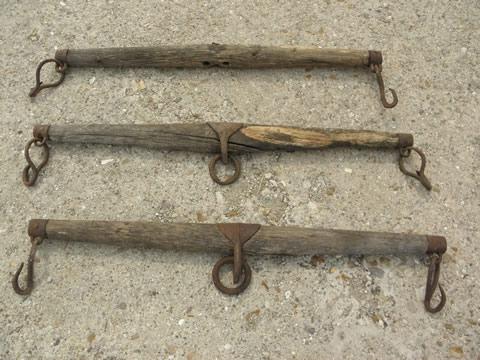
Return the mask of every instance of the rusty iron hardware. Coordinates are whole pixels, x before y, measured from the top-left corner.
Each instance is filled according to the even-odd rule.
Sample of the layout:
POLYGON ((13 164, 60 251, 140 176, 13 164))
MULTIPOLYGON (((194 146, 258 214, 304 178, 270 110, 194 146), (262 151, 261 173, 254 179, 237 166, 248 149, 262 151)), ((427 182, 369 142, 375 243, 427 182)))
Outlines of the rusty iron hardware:
POLYGON ((23 170, 22 175, 22 180, 24 184, 29 187, 34 185, 42 168, 47 164, 49 157, 49 147, 47 143, 48 133, 48 126, 40 126, 34 128, 33 134, 33 138, 27 142, 24 150, 24 154, 27 164, 23 170), (30 150, 33 144, 34 145, 42 148, 43 154, 42 159, 39 165, 35 165, 31 158, 30 154, 30 150))
POLYGON ((212 179, 217 183, 221 185, 228 185, 234 183, 239 178, 241 171, 241 163, 234 157, 228 154, 228 145, 230 137, 240 129, 243 127, 243 124, 235 123, 224 124, 222 123, 208 123, 208 124, 216 134, 220 143, 220 154, 216 155, 209 163, 209 172, 212 179), (222 180, 217 176, 216 169, 216 165, 220 158, 225 166, 231 161, 235 168, 234 174, 222 180))
POLYGON ((168 249, 191 251, 218 252, 226 254, 214 264, 212 272, 213 283, 218 290, 227 295, 238 295, 248 287, 252 278, 252 271, 244 254, 271 255, 289 255, 293 256, 322 254, 327 255, 406 255, 425 256, 430 259, 427 277, 424 304, 426 311, 433 313, 439 312, 446 303, 445 291, 439 283, 441 259, 447 248, 447 240, 443 236, 424 235, 408 233, 390 233, 294 227, 282 227, 253 224, 232 223, 228 224, 207 224, 140 222, 35 219, 30 221, 28 231, 32 244, 28 261, 26 285, 23 289, 19 284, 19 276, 24 266, 23 262, 13 276, 12 285, 15 292, 21 295, 29 295, 33 288, 34 260, 38 245, 45 240, 77 241, 133 247, 168 249), (230 287, 223 284, 220 278, 220 269, 226 265, 231 265, 232 269, 234 286, 230 287), (438 287, 440 298, 438 305, 432 305, 433 296, 438 287))
POLYGON ((36 72, 36 83, 34 87, 30 89, 29 96, 34 97, 42 90, 47 88, 56 87, 60 85, 64 81, 67 67, 67 64, 57 59, 53 58, 52 59, 48 59, 41 61, 37 67, 36 72), (55 71, 60 74, 60 78, 56 81, 48 84, 44 84, 41 80, 41 71, 45 64, 49 63, 51 62, 55 63, 55 71))
POLYGON ((27 262, 27 269, 26 284, 25 288, 21 288, 19 284, 19 276, 25 264, 22 262, 12 278, 12 285, 15 292, 20 295, 28 295, 32 292, 33 288, 34 263, 35 259, 35 255, 37 250, 37 246, 41 244, 44 238, 38 237, 31 238, 31 248, 27 262))
POLYGON ((430 191, 432 187, 431 183, 424 173, 426 165, 426 157, 424 153, 419 148, 411 146, 400 148, 399 153, 400 154, 399 161, 399 167, 402 173, 408 176, 410 176, 420 181, 425 188, 430 191), (409 157, 412 151, 416 152, 420 156, 421 160, 421 165, 419 170, 415 170, 415 173, 407 170, 405 166, 405 159, 409 157))
POLYGON ((24 171, 24 181, 27 186, 33 185, 40 171, 48 161, 48 143, 91 143, 95 144, 139 146, 170 151, 174 150, 216 154, 209 163, 209 174, 216 183, 222 185, 232 184, 239 178, 241 171, 241 163, 234 154, 274 151, 319 150, 332 147, 347 146, 359 148, 396 149, 400 152, 399 167, 403 173, 420 181, 430 191, 432 186, 424 174, 426 159, 422 151, 413 146, 414 140, 412 134, 382 132, 366 130, 332 129, 306 128, 235 123, 209 123, 146 125, 102 125, 98 124, 82 125, 36 125, 33 129, 33 139, 27 145, 25 156, 28 164, 24 171), (422 160, 421 168, 415 173, 406 170, 404 161, 413 151, 418 153, 422 160), (43 146, 45 154, 43 161, 37 167, 30 158, 29 151, 31 144, 43 146), (220 159, 224 165, 234 164, 234 174, 222 179, 217 175, 216 168, 220 159))
POLYGON ((398 102, 396 92, 390 88, 393 100, 389 103, 385 96, 385 87, 381 73, 383 57, 381 52, 372 50, 333 49, 314 47, 280 47, 249 45, 230 45, 214 43, 210 44, 177 46, 147 47, 100 48, 94 49, 63 49, 57 50, 53 59, 44 60, 37 68, 36 78, 37 85, 30 91, 30 96, 35 96, 43 89, 57 86, 64 80, 66 67, 146 67, 169 68, 231 68, 242 69, 303 67, 309 69, 317 67, 369 67, 376 75, 380 91, 381 102, 385 108, 393 108, 398 102), (55 62, 57 71, 61 74, 61 78, 55 83, 43 85, 40 80, 40 71, 44 64, 49 62, 55 62))
POLYGON ((260 228, 260 225, 256 224, 217 224, 219 231, 233 244, 233 256, 226 256, 221 258, 214 266, 212 273, 212 278, 215 286, 222 292, 229 295, 236 295, 244 291, 249 285, 251 278, 251 270, 243 254, 243 247, 246 242, 251 239, 260 228), (232 264, 233 268, 233 283, 237 286, 230 288, 222 284, 219 273, 221 268, 227 264, 232 264), (243 274, 242 281, 240 282, 242 274, 243 274))
POLYGON ((428 270, 425 295, 424 305, 427 310, 432 313, 436 313, 442 310, 446 302, 446 296, 445 292, 440 284, 439 285, 440 266, 442 259, 442 255, 437 253, 433 253, 430 257, 430 264, 428 270), (440 294, 440 301, 436 306, 432 306, 431 302, 435 291, 438 286, 440 294))
POLYGON ((398 102, 398 98, 395 90, 391 88, 388 89, 390 90, 392 97, 392 102, 389 103, 386 98, 385 89, 383 78, 381 73, 382 71, 382 65, 380 64, 372 64, 371 67, 372 70, 376 75, 377 80, 379 88, 381 101, 384 107, 387 108, 392 108, 396 106, 398 102))

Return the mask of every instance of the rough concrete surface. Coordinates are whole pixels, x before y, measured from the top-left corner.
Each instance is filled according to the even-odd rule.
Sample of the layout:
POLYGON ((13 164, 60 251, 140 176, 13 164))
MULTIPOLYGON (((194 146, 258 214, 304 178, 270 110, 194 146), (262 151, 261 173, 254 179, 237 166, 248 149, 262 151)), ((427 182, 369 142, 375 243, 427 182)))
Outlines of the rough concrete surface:
MULTIPOLYGON (((0 109, 2 128, 0 139, 2 184, 0 188, 1 240, 0 359, 478 359, 480 342, 479 237, 479 103, 479 1, 240 1, 0 1, 0 109), (433 315, 425 312, 422 304, 427 270, 424 259, 412 257, 249 257, 253 272, 252 285, 239 297, 227 297, 216 291, 211 280, 211 268, 221 254, 195 254, 123 248, 46 240, 39 248, 35 264, 35 289, 28 298, 14 294, 9 281, 18 265, 27 258, 30 244, 25 229, 29 218, 136 220, 167 222, 253 222, 265 224, 438 234, 446 236, 449 244, 440 279, 449 296, 444 311, 433 315), (342 149, 305 153, 272 153, 242 157, 244 172, 238 183, 224 188, 213 183, 208 174, 208 155, 92 145, 54 145, 49 163, 34 188, 23 187, 20 174, 25 164, 22 151, 34 124, 143 123, 229 121, 411 132, 428 157, 427 173, 434 185, 430 193, 399 171, 395 151, 342 149), (56 48, 70 48, 200 43, 206 42, 273 45, 306 45, 383 50, 385 86, 397 89, 400 104, 392 110, 382 108, 374 75, 368 71, 332 69, 251 70, 71 69, 63 86, 43 91, 35 100, 27 97, 38 61, 53 55, 56 48)), ((45 77, 55 78, 51 67, 45 77)))

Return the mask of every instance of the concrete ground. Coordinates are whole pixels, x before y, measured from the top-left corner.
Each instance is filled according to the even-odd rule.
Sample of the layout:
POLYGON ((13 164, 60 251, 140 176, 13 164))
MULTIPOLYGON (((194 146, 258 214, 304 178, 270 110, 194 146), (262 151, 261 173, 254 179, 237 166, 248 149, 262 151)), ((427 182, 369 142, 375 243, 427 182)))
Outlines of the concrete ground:
MULTIPOLYGON (((479 101, 479 1, 261 1, 34 1, 0 0, 0 112, 3 129, 0 138, 2 184, 0 188, 1 239, 0 359, 478 359, 480 342, 479 235, 479 101), (28 257, 29 245, 26 227, 29 218, 128 220, 148 220, 162 222, 252 222, 264 224, 437 234, 446 236, 449 244, 440 279, 448 295, 445 310, 432 316, 422 308, 427 269, 421 257, 249 257, 254 277, 248 290, 239 297, 225 297, 214 288, 210 273, 219 254, 194 254, 123 248, 47 240, 39 248, 35 264, 35 289, 28 298, 14 294, 9 281, 18 265, 28 257), (412 133, 428 158, 427 172, 434 186, 430 193, 399 171, 395 151, 342 149, 305 153, 273 153, 242 157, 244 172, 238 183, 225 188, 212 183, 207 171, 208 155, 89 145, 53 145, 50 161, 35 187, 27 188, 22 185, 23 148, 34 124, 143 123, 203 122, 228 121, 319 127, 335 127, 412 133), (40 60, 53 56, 56 48, 70 48, 202 43, 210 42, 273 45, 306 45, 383 50, 385 86, 396 88, 400 102, 394 110, 381 107, 374 75, 365 70, 305 69, 250 71, 223 70, 71 69, 62 87, 46 90, 33 100, 26 95, 34 82, 34 69, 40 60)), ((52 79, 56 74, 49 68, 45 73, 52 79)))

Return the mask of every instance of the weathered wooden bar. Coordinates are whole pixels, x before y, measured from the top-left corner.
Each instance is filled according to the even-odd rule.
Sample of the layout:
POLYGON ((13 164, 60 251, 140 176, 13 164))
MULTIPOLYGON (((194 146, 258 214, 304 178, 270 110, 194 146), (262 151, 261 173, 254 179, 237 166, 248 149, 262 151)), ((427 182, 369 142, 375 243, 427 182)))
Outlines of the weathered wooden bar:
POLYGON ((445 292, 438 283, 441 259, 447 248, 446 239, 441 236, 412 234, 308 228, 292 226, 282 227, 235 223, 219 224, 205 224, 141 222, 78 220, 49 220, 34 219, 29 222, 28 231, 32 244, 28 261, 27 286, 22 289, 19 284, 19 275, 23 267, 23 262, 12 279, 12 285, 17 294, 28 295, 32 291, 35 254, 38 246, 45 241, 64 240, 114 245, 126 247, 156 248, 166 250, 175 250, 213 252, 232 254, 220 258, 213 267, 212 278, 214 285, 222 292, 229 295, 239 294, 247 288, 251 280, 252 272, 246 258, 246 254, 265 255, 312 255, 316 254, 339 255, 428 255, 431 260, 428 273, 424 304, 427 311, 432 312, 440 311, 446 300, 445 292), (224 286, 220 276, 220 269, 227 264, 232 264, 234 287, 224 286), (433 308, 431 301, 437 286, 442 297, 438 305, 433 308))
MULTIPOLYGON (((48 130, 48 141, 63 143, 89 143, 115 145, 131 145, 140 146, 162 150, 175 150, 197 152, 218 153, 220 140, 211 124, 222 127, 225 123, 205 123, 201 124, 189 123, 175 123, 176 124, 140 125, 103 125, 99 124, 83 125, 49 125, 48 130)), ((409 134, 362 130, 353 130, 306 128, 266 125, 238 124, 242 126, 228 140, 228 151, 234 153, 283 150, 289 151, 298 150, 315 150, 338 146, 349 146, 379 148, 401 148, 413 145, 413 136, 409 134)), ((45 126, 39 125, 34 128, 34 136, 45 136, 45 126)))
POLYGON ((48 143, 87 143, 130 146, 139 146, 169 151, 174 150, 207 153, 217 153, 209 163, 209 173, 213 180, 221 185, 227 185, 236 181, 240 175, 241 163, 233 154, 269 151, 296 151, 319 150, 332 147, 345 146, 368 148, 399 149, 400 156, 400 170, 407 175, 417 178, 427 189, 431 190, 431 184, 424 174, 426 159, 423 153, 418 149, 413 147, 414 140, 412 134, 362 130, 306 128, 251 124, 210 122, 212 123, 183 123, 146 125, 103 125, 99 124, 81 125, 36 125, 33 130, 33 139, 28 142, 25 151, 25 156, 28 164, 23 171, 23 183, 29 187, 34 184, 41 169, 48 161, 48 143), (421 172, 411 172, 405 169, 404 161, 410 154, 413 149, 422 157, 421 172), (39 165, 35 165, 29 155, 30 148, 33 144, 44 147, 46 156, 39 165), (235 170, 234 174, 221 179, 217 176, 216 165, 220 159, 224 164, 233 163, 235 170))
POLYGON ((177 46, 142 47, 99 48, 83 49, 61 49, 56 51, 55 58, 71 67, 145 67, 174 68, 196 68, 213 67, 236 68, 275 68, 341 66, 354 67, 363 66, 367 67, 372 64, 382 64, 382 53, 378 51, 343 49, 331 49, 315 47, 302 47, 243 45, 229 45, 212 43, 208 44, 177 46))
POLYGON ((346 49, 332 49, 317 47, 238 45, 230 45, 213 43, 181 46, 135 47, 76 49, 61 49, 56 51, 54 58, 44 60, 38 65, 36 75, 36 85, 31 90, 29 96, 34 97, 43 89, 60 85, 63 81, 68 68, 81 67, 144 67, 167 68, 224 68, 247 69, 278 68, 287 68, 302 67, 306 68, 325 67, 362 67, 369 69, 375 73, 379 87, 381 100, 384 107, 389 108, 396 106, 398 99, 395 91, 391 88, 392 102, 387 101, 385 94, 385 87, 382 76, 382 65, 383 59, 381 51, 346 49), (43 83, 40 78, 40 72, 43 66, 48 63, 55 63, 56 70, 61 76, 56 82, 48 84, 43 83))
MULTIPOLYGON (((292 226, 286 227, 268 226, 262 225, 259 229, 244 245, 245 252, 250 254, 271 255, 311 255, 315 254, 336 255, 396 255, 401 254, 420 255, 435 252, 446 252, 446 241, 443 237, 403 233, 395 233, 307 228, 292 226)), ((29 235, 40 236, 46 239, 90 242, 130 247, 158 248, 165 250, 176 250, 214 252, 228 252, 232 250, 232 244, 219 229, 217 224, 168 223, 142 222, 61 220, 32 220, 29 225, 29 235)))

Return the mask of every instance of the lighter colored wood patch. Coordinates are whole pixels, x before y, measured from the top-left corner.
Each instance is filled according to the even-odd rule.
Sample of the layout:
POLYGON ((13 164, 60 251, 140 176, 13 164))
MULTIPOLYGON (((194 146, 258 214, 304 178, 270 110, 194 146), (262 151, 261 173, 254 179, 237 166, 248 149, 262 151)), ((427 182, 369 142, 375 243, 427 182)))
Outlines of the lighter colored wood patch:
POLYGON ((397 138, 386 133, 370 131, 357 131, 351 130, 347 131, 337 130, 307 129, 275 126, 249 126, 240 130, 251 139, 277 145, 294 146, 306 148, 321 148, 330 146, 336 144, 342 144, 363 145, 365 146, 378 144, 397 143, 397 138))
POLYGON ((328 147, 332 142, 329 134, 322 132, 324 131, 286 127, 258 126, 249 126, 240 130, 248 137, 263 142, 279 145, 294 145, 308 148, 309 147, 328 147))

